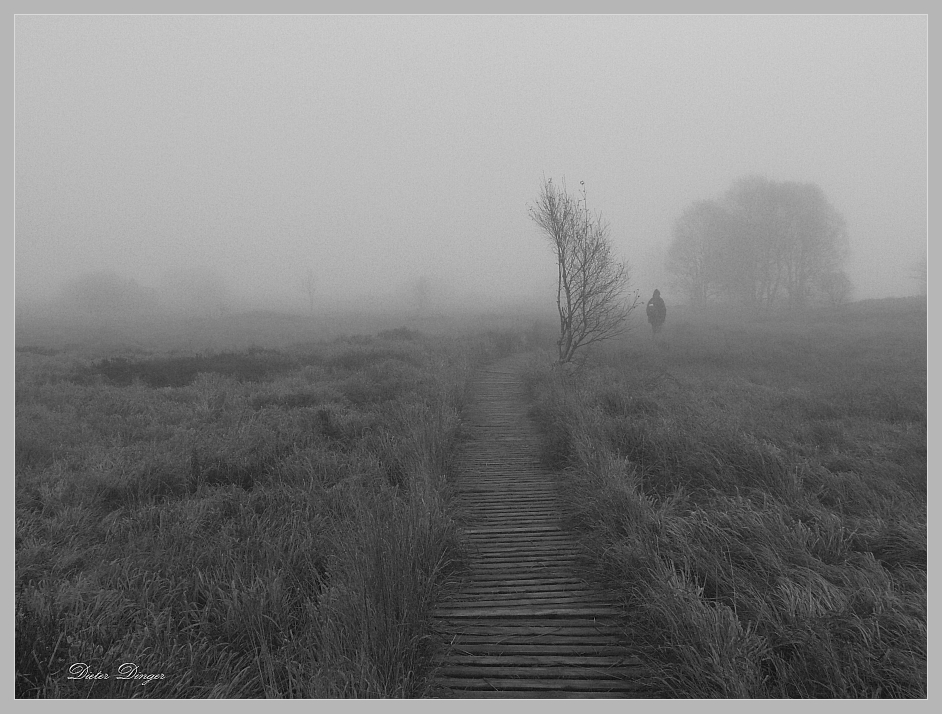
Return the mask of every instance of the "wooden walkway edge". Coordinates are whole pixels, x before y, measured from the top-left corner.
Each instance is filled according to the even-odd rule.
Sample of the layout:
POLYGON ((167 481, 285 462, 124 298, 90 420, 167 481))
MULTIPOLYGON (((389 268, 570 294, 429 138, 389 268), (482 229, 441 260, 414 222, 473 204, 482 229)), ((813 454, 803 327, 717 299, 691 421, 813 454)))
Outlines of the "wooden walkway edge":
POLYGON ((612 596, 588 581, 581 547, 563 525, 562 495, 555 475, 540 465, 540 436, 529 418, 520 373, 523 363, 519 355, 501 361, 483 370, 474 384, 474 399, 468 410, 469 439, 462 450, 456 482, 458 507, 470 556, 468 565, 450 595, 439 603, 433 617, 438 654, 431 695, 435 697, 572 698, 652 697, 644 682, 645 666, 625 647, 625 637, 612 596))

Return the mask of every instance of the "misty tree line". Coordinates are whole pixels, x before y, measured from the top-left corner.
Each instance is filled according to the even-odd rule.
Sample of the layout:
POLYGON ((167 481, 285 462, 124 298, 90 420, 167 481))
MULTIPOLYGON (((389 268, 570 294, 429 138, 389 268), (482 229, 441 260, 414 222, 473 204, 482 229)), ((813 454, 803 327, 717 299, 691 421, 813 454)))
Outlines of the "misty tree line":
POLYGON ((699 200, 690 205, 675 222, 666 267, 693 305, 724 301, 760 308, 785 307, 799 310, 814 302, 843 303, 851 297, 853 285, 842 268, 848 256, 848 238, 845 220, 828 201, 822 189, 813 183, 775 182, 762 177, 748 177, 738 180, 719 200, 699 200))
POLYGON ((141 285, 134 279, 122 276, 112 270, 102 269, 81 274, 65 282, 58 294, 58 301, 64 309, 101 317, 123 317, 130 318, 150 316, 168 310, 203 315, 217 316, 226 313, 229 304, 230 292, 225 280, 214 273, 205 271, 182 271, 165 279, 162 290, 141 285))

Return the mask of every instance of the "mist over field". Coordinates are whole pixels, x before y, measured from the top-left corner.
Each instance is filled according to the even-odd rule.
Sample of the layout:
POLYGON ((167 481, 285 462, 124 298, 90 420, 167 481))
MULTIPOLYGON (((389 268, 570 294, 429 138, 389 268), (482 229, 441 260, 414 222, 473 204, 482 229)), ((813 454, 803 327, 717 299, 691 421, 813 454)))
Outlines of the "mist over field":
POLYGON ((526 308, 553 310, 556 267, 550 247, 527 215, 545 177, 585 187, 590 207, 609 221, 613 246, 631 265, 632 286, 645 298, 659 286, 670 304, 683 303, 664 267, 676 220, 695 201, 718 199, 742 176, 817 185, 846 224, 849 251, 844 266, 857 299, 916 295, 923 286, 912 277, 914 263, 927 252, 927 16, 650 16, 570 17, 494 16, 17 16, 15 20, 15 290, 20 314, 37 305, 104 315, 116 304, 125 312, 206 315, 262 309, 303 314, 336 311, 482 311, 526 308), (106 287, 83 303, 90 286, 106 287))
POLYGON ((927 694, 927 15, 809 16, 15 16, 15 697, 20 698, 525 698, 924 699, 927 694))

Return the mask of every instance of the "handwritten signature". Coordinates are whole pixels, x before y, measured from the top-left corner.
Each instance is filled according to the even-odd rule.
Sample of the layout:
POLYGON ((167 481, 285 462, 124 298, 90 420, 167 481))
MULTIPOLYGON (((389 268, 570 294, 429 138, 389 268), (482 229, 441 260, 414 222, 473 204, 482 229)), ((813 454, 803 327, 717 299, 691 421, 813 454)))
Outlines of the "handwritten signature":
POLYGON ((127 662, 120 665, 115 676, 101 671, 94 672, 89 665, 83 662, 72 664, 69 668, 68 680, 105 680, 109 679, 138 681, 142 686, 154 680, 162 680, 166 678, 164 673, 147 673, 141 672, 137 664, 131 662, 127 662))

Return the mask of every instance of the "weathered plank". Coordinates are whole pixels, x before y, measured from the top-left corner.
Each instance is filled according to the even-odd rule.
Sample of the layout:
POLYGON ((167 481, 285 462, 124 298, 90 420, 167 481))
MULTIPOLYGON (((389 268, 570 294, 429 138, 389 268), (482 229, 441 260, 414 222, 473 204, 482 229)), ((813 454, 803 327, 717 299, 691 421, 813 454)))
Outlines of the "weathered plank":
POLYGON ((449 648, 462 648, 476 646, 495 648, 515 646, 540 648, 545 647, 550 648, 561 647, 586 648, 617 647, 619 652, 625 652, 623 640, 615 635, 600 634, 598 631, 579 635, 565 634, 549 634, 535 635, 531 632, 518 635, 509 634, 505 631, 498 632, 490 631, 481 633, 467 632, 452 635, 448 643, 449 648))
POLYGON ((473 689, 453 690, 441 690, 448 693, 433 695, 442 698, 465 698, 469 699, 484 698, 513 699, 537 699, 541 698, 568 699, 591 699, 638 698, 649 696, 642 690, 621 691, 614 693, 606 691, 588 691, 578 690, 574 691, 560 690, 517 690, 499 689, 479 690, 473 689))
POLYGON ((489 654, 485 655, 475 654, 452 654, 445 656, 442 660, 443 665, 447 667, 472 666, 486 668, 490 666, 517 667, 577 667, 608 668, 629 666, 625 657, 614 655, 601 656, 571 655, 556 653, 543 653, 536 655, 502 654, 497 655, 489 654))
POLYGON ((590 616, 619 615, 620 611, 617 607, 589 605, 585 606, 573 605, 525 605, 512 607, 495 605, 489 607, 457 608, 446 605, 438 609, 437 614, 442 617, 455 618, 496 617, 540 617, 551 618, 565 616, 590 616))
POLYGON ((486 585, 468 585, 461 590, 461 594, 479 595, 521 594, 526 593, 579 593, 591 590, 581 581, 573 579, 561 579, 563 582, 554 582, 538 581, 526 584, 509 585, 499 581, 495 581, 500 584, 486 585))
POLYGON ((449 657, 470 654, 482 656, 529 655, 539 655, 560 656, 564 655, 587 656, 617 656, 626 664, 634 664, 641 665, 641 660, 624 654, 624 647, 620 645, 602 644, 572 644, 567 642, 542 644, 529 642, 521 644, 494 642, 466 642, 462 641, 451 645, 449 657))
POLYGON ((496 673, 491 677, 452 677, 442 676, 436 680, 437 685, 457 689, 475 689, 512 691, 521 689, 540 690, 557 690, 574 692, 601 692, 636 691, 644 688, 644 685, 635 678, 625 679, 530 679, 523 677, 502 677, 496 673))
POLYGON ((568 531, 559 489, 559 478, 540 466, 540 437, 528 418, 518 366, 512 358, 483 371, 474 386, 454 493, 461 533, 466 546, 464 569, 435 609, 432 629, 440 644, 432 697, 498 696, 539 697, 633 697, 645 694, 643 663, 625 645, 618 598, 591 583, 587 560, 576 537, 568 531))
POLYGON ((479 610, 483 608, 492 608, 496 610, 502 608, 525 608, 529 607, 546 608, 571 607, 584 607, 598 610, 608 604, 596 594, 587 593, 573 596, 553 596, 543 597, 531 595, 502 597, 476 598, 461 600, 450 600, 443 604, 452 610, 479 610))

